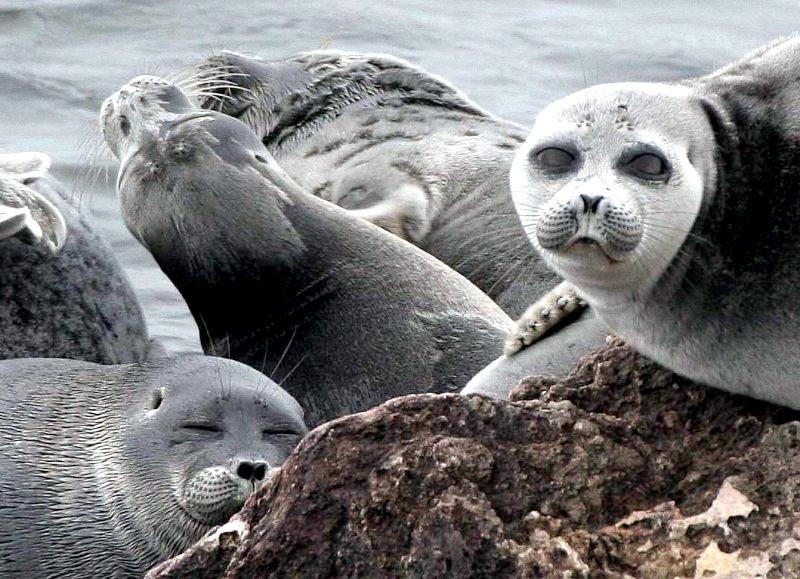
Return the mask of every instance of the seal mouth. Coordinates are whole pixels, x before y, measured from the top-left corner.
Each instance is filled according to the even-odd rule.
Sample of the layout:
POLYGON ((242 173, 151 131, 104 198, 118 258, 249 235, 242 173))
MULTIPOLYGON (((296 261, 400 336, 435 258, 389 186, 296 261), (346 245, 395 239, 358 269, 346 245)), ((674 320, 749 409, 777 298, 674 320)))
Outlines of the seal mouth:
POLYGON ((596 255, 600 255, 611 265, 624 263, 624 260, 610 254, 602 242, 590 236, 582 235, 575 238, 566 244, 559 253, 581 256, 585 255, 589 253, 596 255))

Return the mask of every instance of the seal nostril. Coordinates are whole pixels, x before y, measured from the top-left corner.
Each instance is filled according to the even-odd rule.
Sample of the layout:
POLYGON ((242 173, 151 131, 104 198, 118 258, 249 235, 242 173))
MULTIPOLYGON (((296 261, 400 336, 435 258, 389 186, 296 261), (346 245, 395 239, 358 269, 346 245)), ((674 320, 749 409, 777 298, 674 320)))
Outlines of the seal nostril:
POLYGON ((262 480, 265 478, 267 471, 267 464, 263 462, 257 462, 255 463, 247 461, 242 461, 237 468, 236 474, 241 478, 250 481, 262 480))
POLYGON ((254 471, 253 465, 248 462, 241 462, 238 467, 236 472, 238 476, 246 480, 250 480, 252 478, 254 471))
POLYGON ((266 464, 262 463, 258 463, 253 470, 253 477, 257 480, 264 480, 266 473, 266 464))
POLYGON ((583 212, 589 212, 596 213, 600 202, 605 198, 602 196, 592 196, 581 194, 580 197, 583 203, 583 212))

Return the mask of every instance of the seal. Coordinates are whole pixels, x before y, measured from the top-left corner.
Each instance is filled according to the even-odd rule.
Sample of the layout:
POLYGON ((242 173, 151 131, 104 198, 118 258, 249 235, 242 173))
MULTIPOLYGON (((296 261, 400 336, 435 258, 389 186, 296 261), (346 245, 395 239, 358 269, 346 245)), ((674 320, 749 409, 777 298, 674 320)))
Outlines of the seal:
POLYGON ((107 364, 131 363, 146 360, 152 347, 139 303, 125 275, 107 243, 94 232, 86 216, 68 200, 69 196, 55 179, 49 175, 50 158, 42 153, 0 154, 0 306, 0 359, 24 357, 52 357, 77 359, 107 364))
POLYGON ((0 574, 4 577, 140 577, 153 565, 186 549, 212 527, 223 523, 241 507, 246 497, 268 479, 306 433, 300 407, 292 397, 264 375, 234 361, 197 355, 160 360, 156 363, 109 366, 59 359, 25 359, 0 362, 0 489, 0 524, 4 533, 0 545, 0 574))
POLYGON ((107 144, 121 162, 118 185, 123 217, 132 234, 147 248, 184 297, 199 326, 205 352, 223 354, 257 368, 273 368, 275 379, 302 403, 309 425, 372 407, 390 398, 416 392, 459 391, 474 374, 500 353, 504 334, 512 327, 510 318, 478 288, 425 252, 330 203, 303 191, 283 172, 256 135, 244 123, 221 113, 194 108, 180 89, 168 80, 145 76, 135 78, 104 102, 100 121, 107 144))
POLYGON ((253 129, 286 172, 305 189, 413 243, 452 267, 489 295, 511 316, 518 317, 529 303, 559 282, 529 245, 511 201, 508 176, 515 149, 524 141, 527 130, 489 114, 448 82, 392 55, 320 50, 272 61, 226 52, 206 58, 196 66, 193 76, 201 105, 237 117, 253 129))
POLYGON ((641 353, 686 377, 724 390, 800 409, 800 318, 795 314, 799 307, 800 263, 796 249, 800 243, 800 122, 800 39, 794 37, 768 46, 708 76, 672 84, 628 83, 594 86, 556 101, 541 111, 526 142, 515 157, 511 174, 512 197, 533 246, 611 328, 641 353))

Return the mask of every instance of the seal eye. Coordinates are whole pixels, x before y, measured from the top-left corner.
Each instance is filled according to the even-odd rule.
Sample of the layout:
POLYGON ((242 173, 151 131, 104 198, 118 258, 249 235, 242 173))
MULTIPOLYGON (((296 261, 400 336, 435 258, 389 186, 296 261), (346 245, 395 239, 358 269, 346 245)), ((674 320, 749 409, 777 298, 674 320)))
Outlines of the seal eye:
POLYGON ((564 149, 555 147, 548 147, 538 151, 534 155, 535 159, 543 168, 551 170, 566 170, 574 163, 575 157, 572 153, 564 149))
POLYGON ((124 136, 129 136, 131 127, 129 119, 125 115, 121 115, 119 121, 120 129, 124 136))
POLYGON ((183 424, 183 428, 194 431, 206 433, 216 433, 221 432, 220 428, 212 424, 196 423, 183 424))
POLYGON ((668 167, 666 161, 659 156, 651 153, 644 153, 635 157, 627 163, 627 168, 636 176, 646 179, 653 179, 664 180, 668 175, 668 167))

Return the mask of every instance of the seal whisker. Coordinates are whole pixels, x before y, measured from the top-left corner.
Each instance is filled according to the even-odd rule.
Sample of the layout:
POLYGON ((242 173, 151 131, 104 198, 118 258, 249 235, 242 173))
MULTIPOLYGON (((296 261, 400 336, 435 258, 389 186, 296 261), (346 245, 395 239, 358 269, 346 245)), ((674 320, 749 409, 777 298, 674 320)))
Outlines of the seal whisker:
POLYGON ((270 379, 275 375, 279 368, 282 362, 289 350, 298 330, 298 326, 295 326, 292 334, 285 347, 283 352, 279 358, 277 362, 270 375, 270 379))
POLYGON ((300 360, 295 365, 281 380, 278 384, 281 388, 283 385, 289 378, 300 366, 306 359, 308 354, 304 353, 300 360))

